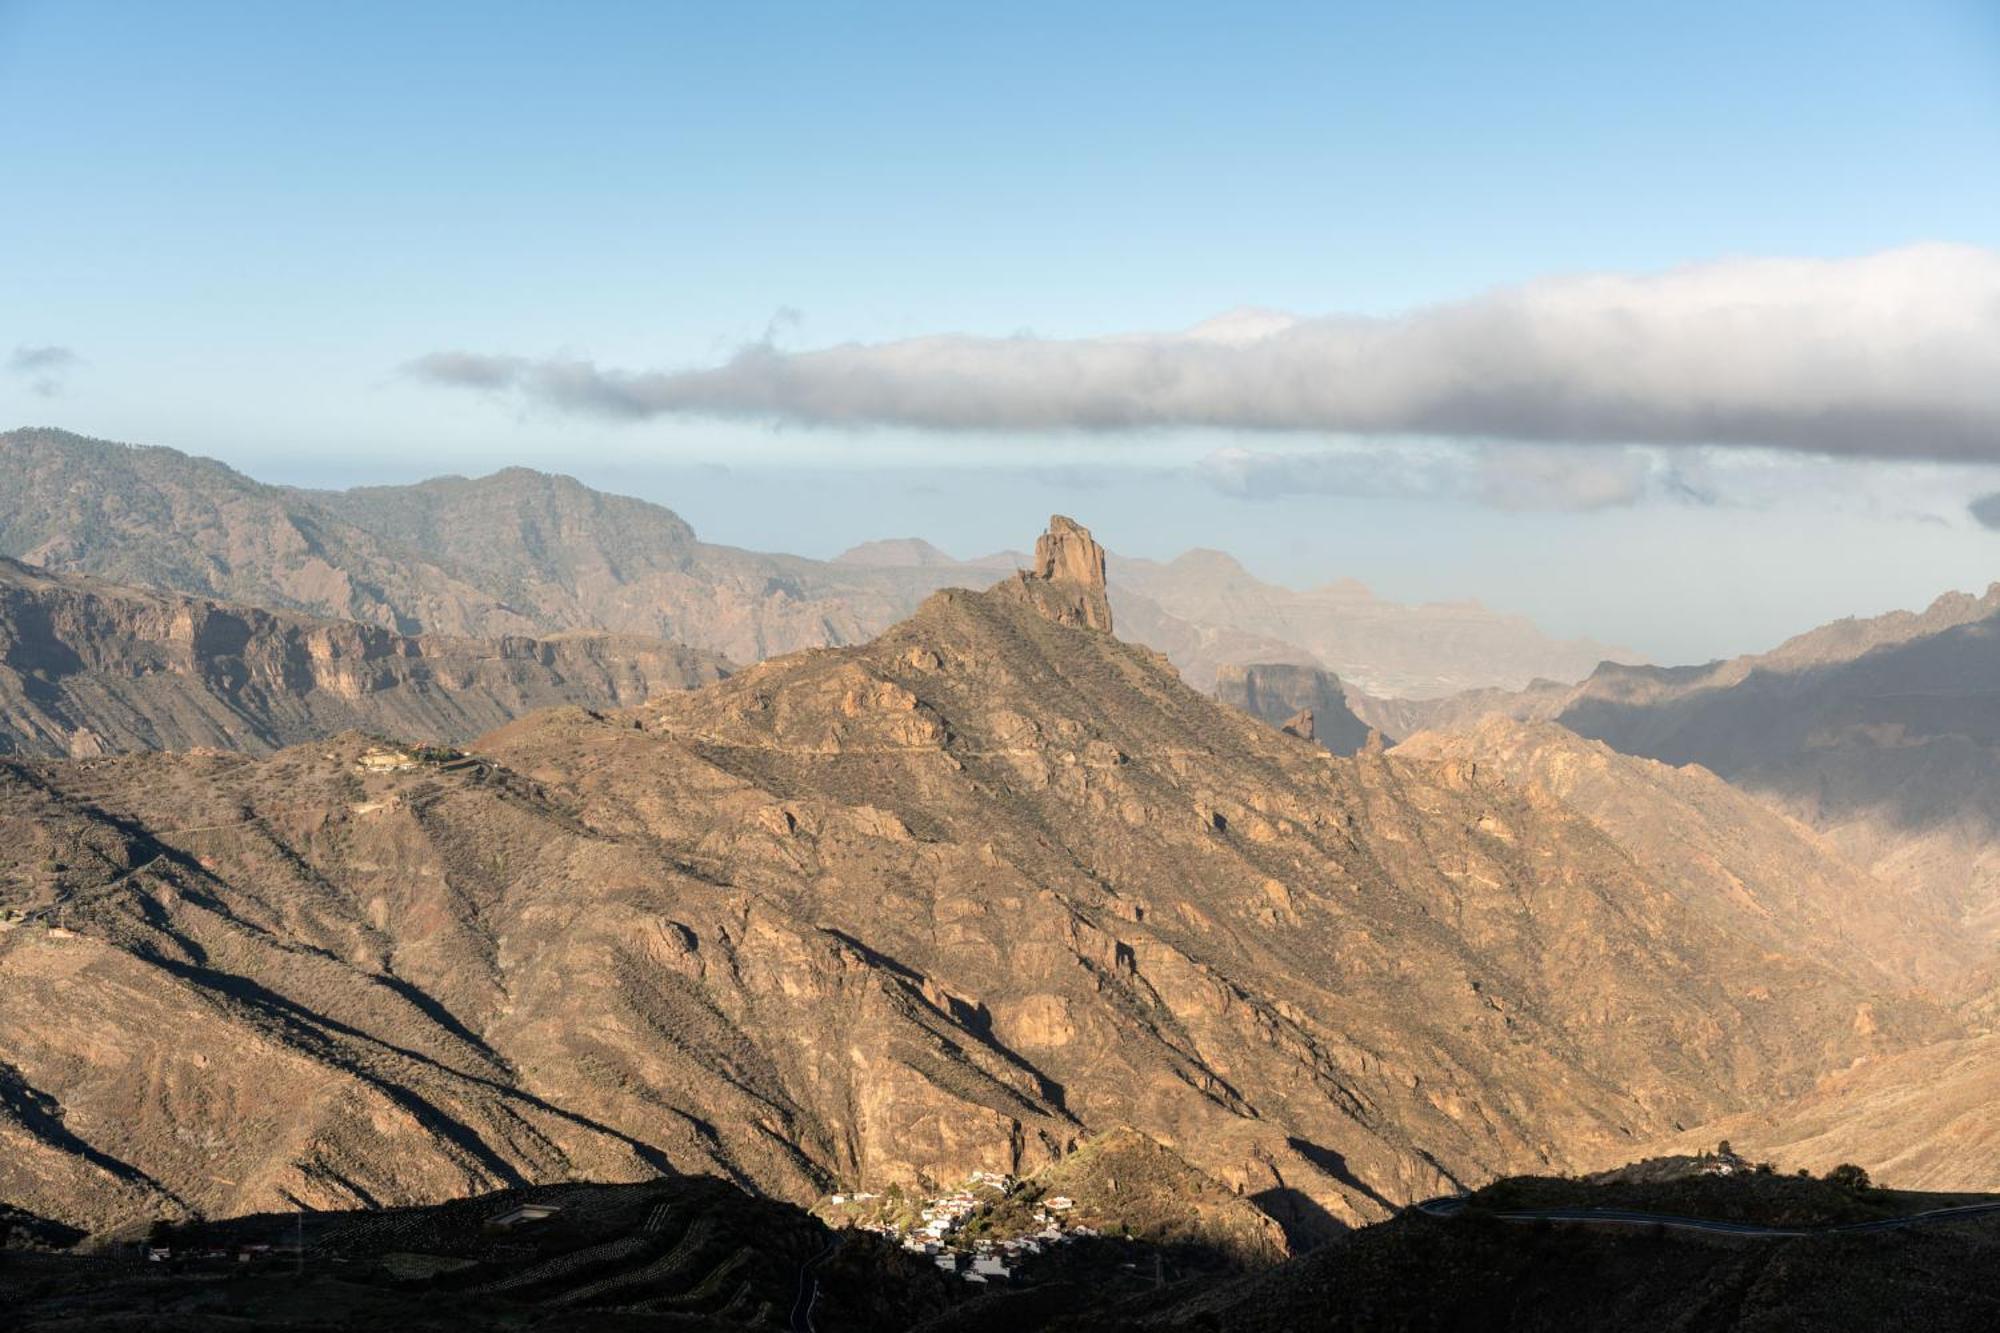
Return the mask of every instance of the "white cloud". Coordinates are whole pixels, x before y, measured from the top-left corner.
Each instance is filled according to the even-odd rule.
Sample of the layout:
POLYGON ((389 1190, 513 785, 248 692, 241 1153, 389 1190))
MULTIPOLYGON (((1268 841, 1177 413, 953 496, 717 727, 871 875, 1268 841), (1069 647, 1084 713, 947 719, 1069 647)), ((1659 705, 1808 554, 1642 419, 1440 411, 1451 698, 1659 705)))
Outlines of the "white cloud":
POLYGON ((1183 427, 1602 444, 1718 443, 1885 457, 2000 459, 2000 252, 1934 243, 1848 259, 1730 259, 1649 275, 1604 274, 1548 278, 1392 318, 1297 318, 1267 311, 1232 312, 1185 332, 1074 340, 943 335, 791 353, 760 342, 710 370, 631 372, 603 369, 589 361, 440 352, 411 363, 415 374, 442 384, 520 394, 562 410, 629 418, 685 414, 824 424, 1015 432, 1183 427))

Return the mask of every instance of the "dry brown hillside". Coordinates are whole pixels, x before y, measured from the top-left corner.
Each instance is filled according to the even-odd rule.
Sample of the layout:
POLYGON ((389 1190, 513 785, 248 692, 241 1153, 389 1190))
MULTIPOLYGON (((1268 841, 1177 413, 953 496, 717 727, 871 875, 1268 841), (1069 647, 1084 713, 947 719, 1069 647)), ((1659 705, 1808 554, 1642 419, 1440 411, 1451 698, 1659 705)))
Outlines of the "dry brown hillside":
POLYGON ((1545 684, 1515 696, 1483 691, 1432 705, 1360 702, 1362 716, 1400 736, 1413 728, 1462 729, 1490 711, 1553 722, 1619 750, 1677 765, 1697 763, 1823 834, 1835 848, 1892 888, 1902 912, 1941 924, 1976 950, 1975 965, 1962 980, 1968 992, 1989 983, 2000 943, 2000 584, 1981 596, 1947 593, 1924 611, 1836 622, 1792 639, 1771 652, 1698 666, 1661 668, 1606 665, 1574 688, 1545 684))
POLYGON ((1861 1163, 1879 1183, 1907 1189, 1989 1191, 2000 1183, 2000 1036, 1989 1030, 1971 1036, 1940 1042, 1834 1073, 1805 1096, 1742 1112, 1666 1141, 1659 1151, 1693 1150, 1726 1138, 1741 1151, 1821 1173, 1842 1162, 1861 1163))
POLYGON ((1876 878, 1841 855, 1825 838, 1696 765, 1677 767, 1622 753, 1551 723, 1524 723, 1492 714, 1462 731, 1423 732, 1397 746, 1398 755, 1468 762, 1500 775, 1529 796, 1565 806, 1589 818, 1662 882, 1674 885, 1688 905, 1776 950, 1801 950, 1856 977, 1895 976, 1901 983, 1948 993, 1983 953, 1940 917, 1914 912, 1900 887, 1876 878))
POLYGON ((1505 1171, 1602 1165, 1665 1133, 1808 1090, 1828 1072, 1938 1032, 1940 1013, 1801 949, 1781 950, 1700 908, 1583 816, 1461 761, 1337 757, 1191 691, 1161 657, 1092 627, 1107 610, 1089 535, 1057 526, 1033 574, 982 593, 945 591, 870 645, 798 653, 627 713, 551 710, 502 728, 461 759, 347 736, 272 756, 155 755, 0 767, 0 883, 14 919, 0 935, 0 1047, 7 1065, 1 1195, 36 1213, 93 1227, 153 1207, 221 1212, 448 1197, 512 1182, 708 1168, 795 1200, 842 1183, 953 1181, 978 1168, 1028 1172, 1095 1130, 1133 1125, 1304 1234, 1505 1171))

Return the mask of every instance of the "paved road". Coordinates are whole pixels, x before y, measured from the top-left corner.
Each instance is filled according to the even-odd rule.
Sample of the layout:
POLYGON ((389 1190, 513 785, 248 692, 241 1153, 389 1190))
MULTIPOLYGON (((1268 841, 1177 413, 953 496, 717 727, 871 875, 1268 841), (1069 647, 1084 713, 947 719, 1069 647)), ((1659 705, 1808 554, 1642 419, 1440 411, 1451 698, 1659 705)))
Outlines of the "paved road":
MULTIPOLYGON (((1886 1231, 2000 1213, 2000 1201, 1940 1209, 1865 1222, 1815 1228, 1789 1228, 1617 1209, 1571 1208, 1508 1211, 1491 1214, 1499 1220, 1518 1223, 1544 1221, 1590 1225, 1658 1225, 1674 1229, 1777 1238, 1886 1231)), ((1432 1217, 1448 1218, 1462 1215, 1468 1206, 1465 1196, 1443 1196, 1411 1205, 1414 1209, 1432 1217)))
POLYGON ((839 1243, 837 1238, 829 1241, 821 1251, 801 1266, 799 1274, 799 1287, 789 1318, 790 1333, 817 1333, 812 1318, 812 1312, 817 1302, 819 1292, 817 1278, 812 1276, 812 1269, 832 1253, 839 1243))

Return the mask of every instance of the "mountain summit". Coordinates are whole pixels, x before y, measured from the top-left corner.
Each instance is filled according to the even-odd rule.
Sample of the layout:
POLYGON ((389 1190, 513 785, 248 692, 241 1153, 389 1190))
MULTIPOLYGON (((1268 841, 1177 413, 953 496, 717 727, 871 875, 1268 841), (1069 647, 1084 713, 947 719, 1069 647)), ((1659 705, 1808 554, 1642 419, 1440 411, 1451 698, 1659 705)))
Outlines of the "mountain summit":
POLYGON ((1059 624, 1078 626, 1110 633, 1114 623, 1108 597, 1105 550, 1082 525, 1063 515, 1054 515, 1036 545, 1034 571, 1020 571, 1013 587, 1044 615, 1059 624))

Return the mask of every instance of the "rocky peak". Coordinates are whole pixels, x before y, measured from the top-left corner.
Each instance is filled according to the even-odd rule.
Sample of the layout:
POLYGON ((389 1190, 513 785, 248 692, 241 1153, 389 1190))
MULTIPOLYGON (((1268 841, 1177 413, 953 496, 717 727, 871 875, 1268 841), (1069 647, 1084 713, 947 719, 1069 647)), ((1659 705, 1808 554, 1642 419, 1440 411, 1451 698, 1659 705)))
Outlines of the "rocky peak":
POLYGON ((1034 571, 1021 571, 1017 584, 1011 585, 1044 615, 1058 623, 1112 632, 1113 620, 1107 593, 1105 551, 1082 525, 1065 516, 1054 515, 1036 545, 1034 571))
POLYGON ((1104 550, 1084 527, 1066 516, 1055 515, 1050 518, 1048 530, 1038 538, 1036 547, 1037 577, 1054 582, 1075 582, 1101 591, 1106 585, 1106 559, 1104 550))

